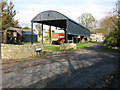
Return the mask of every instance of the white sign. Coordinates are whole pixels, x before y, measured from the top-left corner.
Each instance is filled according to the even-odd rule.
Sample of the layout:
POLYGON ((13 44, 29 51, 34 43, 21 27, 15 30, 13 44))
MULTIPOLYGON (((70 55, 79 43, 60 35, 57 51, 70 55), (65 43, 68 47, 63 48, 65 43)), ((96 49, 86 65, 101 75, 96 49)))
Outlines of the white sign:
POLYGON ((16 37, 17 37, 17 32, 13 32, 13 36, 16 37))
POLYGON ((42 49, 41 48, 37 48, 36 51, 41 51, 42 49))

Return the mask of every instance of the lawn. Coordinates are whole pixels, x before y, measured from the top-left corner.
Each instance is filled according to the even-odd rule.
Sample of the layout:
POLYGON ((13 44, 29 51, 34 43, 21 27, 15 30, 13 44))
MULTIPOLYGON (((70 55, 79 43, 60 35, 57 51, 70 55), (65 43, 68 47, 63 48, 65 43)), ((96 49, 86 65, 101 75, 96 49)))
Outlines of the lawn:
POLYGON ((84 42, 86 43, 77 44, 76 47, 77 49, 90 45, 94 43, 90 42, 84 42))
POLYGON ((45 45, 43 46, 44 50, 51 50, 60 51, 60 45, 53 45, 47 46, 45 45))
POLYGON ((30 57, 33 58, 37 58, 41 57, 50 56, 50 54, 46 53, 43 54, 34 56, 30 57))
MULTIPOLYGON (((60 45, 49 45, 45 43, 44 44, 43 46, 44 50, 48 50, 61 51, 60 49, 60 45)), ((89 45, 93 43, 91 42, 87 42, 83 43, 80 43, 76 45, 77 50, 78 49, 89 45)), ((20 44, 31 44, 31 42, 20 42, 22 43, 17 43, 20 44)), ((32 43, 35 44, 42 44, 39 42, 35 42, 37 43, 32 43)), ((71 50, 75 50, 73 49, 68 49, 71 50)))
MULTIPOLYGON (((43 49, 44 47, 44 50, 49 50, 62 51, 60 49, 60 45, 51 45, 47 46, 49 45, 44 45, 43 49)), ((81 43, 76 45, 76 47, 77 49, 87 46, 94 43, 90 42, 84 42, 86 43, 81 43)), ((71 50, 75 50, 73 49, 68 49, 71 50)))

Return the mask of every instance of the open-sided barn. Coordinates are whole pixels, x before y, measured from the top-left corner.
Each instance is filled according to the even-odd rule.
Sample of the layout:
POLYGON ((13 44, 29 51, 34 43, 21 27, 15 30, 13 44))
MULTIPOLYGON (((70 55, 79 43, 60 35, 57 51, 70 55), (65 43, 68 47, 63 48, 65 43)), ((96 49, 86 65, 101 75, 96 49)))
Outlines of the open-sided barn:
MULTIPOLYGON (((80 36, 81 39, 84 38, 90 37, 90 30, 85 27, 82 25, 69 18, 61 13, 56 11, 50 10, 42 12, 37 15, 32 19, 31 23, 32 31, 33 29, 33 23, 41 23, 42 25, 42 31, 43 29, 43 25, 46 24, 44 25, 49 25, 51 29, 51 25, 52 26, 58 27, 64 30, 65 32, 65 41, 68 42, 68 40, 72 39, 72 37, 76 36, 80 36)), ((42 41, 43 43, 43 38, 42 41)))

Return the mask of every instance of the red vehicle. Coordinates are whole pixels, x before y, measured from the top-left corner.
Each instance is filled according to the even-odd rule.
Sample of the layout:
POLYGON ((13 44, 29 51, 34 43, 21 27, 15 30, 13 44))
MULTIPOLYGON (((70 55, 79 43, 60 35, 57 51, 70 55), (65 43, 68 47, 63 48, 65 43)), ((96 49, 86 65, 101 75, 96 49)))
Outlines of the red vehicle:
POLYGON ((56 40, 58 41, 52 41, 52 44, 59 45, 65 42, 65 38, 61 38, 61 39, 56 40))
POLYGON ((52 33, 52 39, 56 39, 65 38, 65 34, 63 33, 52 33))

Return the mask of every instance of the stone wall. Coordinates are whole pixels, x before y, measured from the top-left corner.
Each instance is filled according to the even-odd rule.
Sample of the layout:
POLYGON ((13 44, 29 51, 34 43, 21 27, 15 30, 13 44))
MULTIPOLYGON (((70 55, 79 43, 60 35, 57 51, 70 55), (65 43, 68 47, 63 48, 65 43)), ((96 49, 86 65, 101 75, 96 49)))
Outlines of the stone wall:
POLYGON ((60 50, 71 49, 76 49, 76 44, 74 43, 64 43, 60 45, 60 50))
POLYGON ((17 59, 28 58, 28 57, 37 55, 36 50, 38 48, 42 48, 44 47, 40 44, 33 44, 19 45, 5 44, 1 44, 1 53, 2 59, 17 59))

